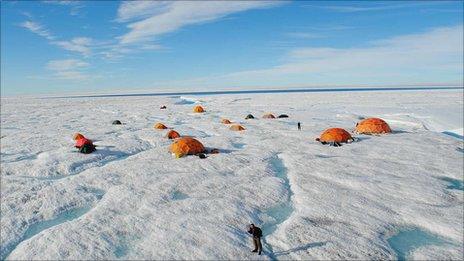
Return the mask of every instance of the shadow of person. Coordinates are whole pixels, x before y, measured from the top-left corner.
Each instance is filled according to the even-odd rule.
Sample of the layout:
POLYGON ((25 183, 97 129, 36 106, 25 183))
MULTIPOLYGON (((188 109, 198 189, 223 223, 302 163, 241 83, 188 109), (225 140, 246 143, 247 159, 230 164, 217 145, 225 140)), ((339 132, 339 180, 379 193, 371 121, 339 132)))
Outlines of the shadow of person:
POLYGON ((287 255, 294 252, 305 250, 316 247, 320 247, 325 245, 329 242, 327 241, 323 242, 316 242, 310 243, 300 246, 287 250, 283 251, 279 251, 274 253, 275 256, 287 255))

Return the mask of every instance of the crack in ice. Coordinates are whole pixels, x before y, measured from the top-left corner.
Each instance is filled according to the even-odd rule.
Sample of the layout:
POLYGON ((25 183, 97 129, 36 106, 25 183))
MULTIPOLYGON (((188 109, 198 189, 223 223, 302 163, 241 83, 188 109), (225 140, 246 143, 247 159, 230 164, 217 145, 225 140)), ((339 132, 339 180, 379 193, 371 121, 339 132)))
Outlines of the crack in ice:
POLYGON ((288 192, 287 197, 285 201, 271 208, 266 210, 266 214, 273 218, 274 221, 266 223, 262 226, 263 234, 263 242, 269 252, 267 254, 271 260, 277 260, 276 254, 273 249, 271 245, 267 242, 266 237, 271 235, 277 230, 278 226, 284 222, 290 217, 294 210, 292 199, 293 194, 287 174, 287 168, 282 160, 279 156, 279 154, 275 154, 269 161, 270 166, 277 177, 284 181, 284 186, 288 192))

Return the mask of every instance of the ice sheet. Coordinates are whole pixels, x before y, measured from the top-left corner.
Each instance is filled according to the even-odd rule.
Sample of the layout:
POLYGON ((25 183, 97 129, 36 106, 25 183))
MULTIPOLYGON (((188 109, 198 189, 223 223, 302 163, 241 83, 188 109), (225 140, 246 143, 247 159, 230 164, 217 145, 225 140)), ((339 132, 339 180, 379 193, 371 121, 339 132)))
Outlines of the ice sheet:
POLYGON ((399 257, 387 240, 404 227, 413 227, 445 239, 449 244, 425 244, 408 252, 406 258, 437 259, 463 259, 463 190, 449 188, 449 180, 462 185, 463 175, 463 140, 458 137, 442 134, 447 131, 455 133, 463 128, 463 92, 458 90, 434 91, 249 94, 177 97, 121 97, 65 99, 3 98, 1 104, 1 259, 138 259, 391 259, 399 257), (371 116, 380 117, 386 120, 395 132, 384 136, 356 135, 358 141, 338 148, 321 145, 313 140, 327 127, 343 127, 351 132, 359 119, 371 116), (207 147, 220 149, 221 153, 202 159, 192 156, 176 159, 166 151, 171 142, 165 138, 166 130, 153 130, 154 122, 162 122, 182 134, 195 136, 207 147), (252 244, 245 227, 252 222, 263 228, 266 242, 264 256, 259 256, 250 252, 252 244), (98 144, 96 153, 88 155, 76 153, 71 138, 74 132, 81 132, 98 144), (243 125, 247 131, 235 132, 219 121, 223 117, 243 125), (261 119, 266 112, 290 115, 288 119, 261 119), (207 110, 205 114, 192 113, 193 103, 200 104, 207 110), (121 120, 125 125, 111 125, 115 119, 121 120), (244 120, 249 112, 258 119, 244 120), (302 131, 297 131, 297 122, 302 122, 302 131), (159 110, 160 105, 167 105, 167 110, 159 110))

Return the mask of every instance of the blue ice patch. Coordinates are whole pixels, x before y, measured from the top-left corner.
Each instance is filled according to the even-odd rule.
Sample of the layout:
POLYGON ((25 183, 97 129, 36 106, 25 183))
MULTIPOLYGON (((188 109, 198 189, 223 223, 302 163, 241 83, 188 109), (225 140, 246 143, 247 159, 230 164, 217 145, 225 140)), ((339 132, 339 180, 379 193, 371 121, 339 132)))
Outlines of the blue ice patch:
POLYGON ((464 191, 463 181, 460 180, 447 177, 440 177, 439 179, 444 181, 447 182, 448 182, 447 189, 458 190, 464 191))
POLYGON ((399 261, 408 260, 408 255, 413 251, 418 248, 429 245, 443 245, 449 243, 448 241, 440 237, 429 232, 423 230, 416 227, 411 228, 406 228, 401 230, 393 236, 387 239, 387 241, 390 246, 395 252, 399 261))

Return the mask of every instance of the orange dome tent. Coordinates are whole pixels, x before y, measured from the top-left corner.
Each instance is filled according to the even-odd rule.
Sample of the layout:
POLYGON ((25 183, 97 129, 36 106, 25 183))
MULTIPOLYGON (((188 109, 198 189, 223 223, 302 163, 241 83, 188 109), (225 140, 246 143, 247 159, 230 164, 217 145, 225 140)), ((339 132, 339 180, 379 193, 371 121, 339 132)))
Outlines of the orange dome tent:
POLYGON ((242 131, 246 129, 242 126, 237 124, 233 125, 230 127, 230 130, 237 131, 242 131))
POLYGON ((167 128, 164 124, 160 123, 156 123, 154 126, 155 129, 167 129, 167 128))
POLYGON ((167 133, 166 137, 169 139, 173 139, 180 138, 180 134, 176 131, 175 130, 171 130, 167 133))
POLYGON ((202 106, 198 105, 194 107, 193 112, 197 113, 201 113, 205 112, 204 108, 202 106))
POLYGON ((85 135, 83 135, 79 133, 75 133, 73 136, 73 140, 78 140, 86 137, 83 136, 85 135))
POLYGON ((387 123, 383 120, 379 118, 368 118, 363 120, 356 125, 356 133, 365 134, 376 134, 391 133, 391 129, 387 123))
POLYGON ((267 115, 266 113, 263 117, 263 118, 270 119, 274 119, 275 117, 273 114, 269 113, 267 115))
POLYGON ((188 155, 197 154, 205 152, 205 149, 202 143, 195 139, 190 137, 184 137, 176 140, 172 143, 169 149, 170 152, 174 154, 178 158, 183 157, 181 156, 188 155))
POLYGON ((339 143, 348 143, 353 141, 353 139, 349 132, 341 128, 330 128, 326 130, 321 134, 320 138, 315 139, 323 144, 328 144, 326 143, 332 144, 336 146, 340 146, 341 144, 339 143))
POLYGON ((233 123, 229 120, 227 119, 223 119, 222 118, 221 123, 226 124, 230 124, 233 123))

